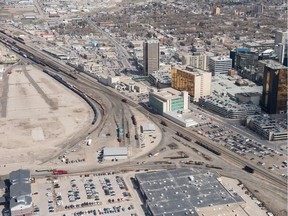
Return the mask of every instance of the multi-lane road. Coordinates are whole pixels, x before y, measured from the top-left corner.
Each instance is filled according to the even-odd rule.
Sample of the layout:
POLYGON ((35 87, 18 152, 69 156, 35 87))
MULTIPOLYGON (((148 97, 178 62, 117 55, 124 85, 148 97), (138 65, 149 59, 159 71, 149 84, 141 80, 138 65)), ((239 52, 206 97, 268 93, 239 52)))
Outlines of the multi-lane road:
MULTIPOLYGON (((220 152, 221 152, 221 156, 236 164, 240 167, 249 166, 254 169, 255 173, 261 176, 266 179, 272 184, 276 185, 282 188, 287 186, 287 181, 279 176, 276 175, 263 168, 258 166, 236 154, 228 150, 223 147, 216 144, 212 141, 208 139, 186 129, 172 122, 166 120, 168 127, 175 132, 180 131, 185 135, 204 143, 220 152)), ((124 97, 122 95, 114 91, 112 91, 91 78, 89 78, 80 74, 74 74, 73 76, 77 77, 77 81, 69 76, 68 75, 65 79, 72 82, 76 87, 80 89, 88 95, 93 96, 95 94, 95 90, 99 90, 109 96, 119 101, 124 97), (89 80, 90 86, 87 82, 87 78, 89 80)), ((3 33, 0 33, 1 40, 5 39, 7 43, 8 41, 12 46, 16 46, 22 49, 22 51, 28 53, 33 54, 34 58, 45 59, 46 65, 52 64, 58 67, 62 71, 64 70, 71 74, 75 69, 53 58, 43 54, 41 51, 33 49, 33 48, 17 41, 3 33)), ((158 121, 165 120, 162 116, 154 114, 148 111, 143 107, 133 101, 128 99, 128 104, 133 107, 137 109, 145 115, 151 117, 152 115, 154 121, 158 121)))

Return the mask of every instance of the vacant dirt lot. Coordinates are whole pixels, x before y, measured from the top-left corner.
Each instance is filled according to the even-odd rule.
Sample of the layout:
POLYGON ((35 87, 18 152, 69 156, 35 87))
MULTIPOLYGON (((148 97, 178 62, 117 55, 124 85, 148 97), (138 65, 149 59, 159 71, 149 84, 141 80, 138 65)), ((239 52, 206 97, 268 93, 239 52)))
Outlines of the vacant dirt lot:
POLYGON ((44 73, 30 65, 17 65, 12 70, 12 74, 4 74, 3 79, 0 83, 1 92, 0 105, 0 170, 4 165, 11 166, 11 170, 14 166, 19 168, 20 164, 24 166, 28 164, 39 164, 43 160, 48 158, 63 148, 74 136, 78 135, 87 130, 90 125, 92 117, 92 112, 87 104, 79 97, 70 91, 65 87, 44 73))

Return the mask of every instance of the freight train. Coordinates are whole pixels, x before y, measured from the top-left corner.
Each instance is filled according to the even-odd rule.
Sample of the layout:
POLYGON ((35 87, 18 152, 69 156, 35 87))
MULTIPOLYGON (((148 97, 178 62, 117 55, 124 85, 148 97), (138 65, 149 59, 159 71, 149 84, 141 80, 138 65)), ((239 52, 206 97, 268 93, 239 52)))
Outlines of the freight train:
POLYGON ((132 118, 132 123, 135 125, 137 125, 137 123, 136 119, 134 115, 132 115, 131 120, 132 118))
POLYGON ((206 149, 215 154, 219 156, 220 155, 222 155, 220 154, 222 153, 217 150, 211 147, 204 143, 199 141, 195 141, 195 143, 206 149))
POLYGON ((183 138, 184 139, 190 142, 193 140, 189 137, 187 136, 186 136, 179 132, 176 132, 176 135, 183 138))
POLYGON ((81 91, 76 88, 71 84, 67 82, 60 76, 46 69, 42 70, 50 76, 55 79, 62 84, 67 87, 71 90, 77 94, 86 101, 91 108, 92 108, 94 115, 93 122, 92 120, 92 124, 93 126, 96 122, 97 118, 97 112, 96 108, 92 102, 88 99, 86 94, 85 94, 81 91))

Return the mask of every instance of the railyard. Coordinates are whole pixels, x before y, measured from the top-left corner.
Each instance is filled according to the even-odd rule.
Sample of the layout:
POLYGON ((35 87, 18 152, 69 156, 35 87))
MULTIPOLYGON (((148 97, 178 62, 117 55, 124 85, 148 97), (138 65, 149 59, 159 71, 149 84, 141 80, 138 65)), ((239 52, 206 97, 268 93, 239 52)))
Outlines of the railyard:
MULTIPOLYGON (((154 168, 154 169, 158 167, 159 168, 175 168, 180 165, 174 164, 175 165, 168 164, 165 162, 158 164, 160 163, 153 163, 152 166, 147 163, 147 164, 142 161, 141 164, 141 168, 146 170, 145 167, 147 167, 147 170, 151 169, 151 167, 154 168)), ((237 162, 240 167, 244 166, 243 162, 239 162, 243 160, 238 157, 233 156, 232 158, 230 155, 232 153, 229 153, 225 150, 222 148, 216 147, 217 149, 221 151, 222 155, 224 152, 225 154, 226 155, 228 160, 232 160, 235 161, 237 157, 237 162)), ((93 163, 88 166, 85 166, 85 170, 84 167, 80 166, 77 168, 71 167, 73 168, 69 169, 69 172, 74 173, 72 172, 77 172, 87 170, 85 171, 92 170, 90 171, 95 170, 93 161, 91 162, 93 163)), ((152 116, 152 114, 146 111, 143 107, 135 105, 136 104, 129 100, 128 104, 131 105, 133 106, 131 107, 135 107, 143 113, 148 116, 152 116)), ((261 169, 263 168, 257 168, 259 167, 253 165, 249 162, 248 162, 250 166, 252 166, 258 172, 263 174, 268 177, 272 180, 272 174, 266 175, 266 172, 261 169)), ((179 126, 169 123, 169 128, 162 128, 162 130, 167 131, 167 130, 174 131, 174 133, 179 130, 179 126)), ((187 133, 190 133, 191 138, 192 137, 198 137, 195 139, 200 140, 198 139, 205 141, 203 142, 208 142, 210 141, 202 138, 201 138, 194 133, 193 132, 193 136, 192 136, 191 131, 184 130, 186 134, 187 133)), ((97 90, 102 92, 109 93, 107 94, 111 97, 113 95, 111 91, 108 91, 104 88, 100 88, 101 84, 100 87, 98 84, 97 90)), ((85 87, 83 87, 86 91, 87 89, 87 84, 89 87, 89 82, 91 83, 90 79, 85 78, 86 75, 84 75, 83 80, 84 78, 86 82, 84 82, 82 81, 82 83, 85 83, 85 87)), ((103 96, 102 94, 101 102, 102 100, 101 106, 102 104, 102 113, 105 114, 105 110, 107 113, 107 108, 106 106, 104 109, 104 104, 106 104, 102 102, 105 100, 103 96)), ((81 83, 81 82, 79 79, 76 83, 73 79, 69 81, 69 82, 76 86, 77 86, 77 82, 81 83)), ((125 171, 125 167, 129 170, 130 168, 134 166, 130 164, 130 165, 121 166, 125 171)), ((155 122, 155 118, 157 119, 161 119, 160 116, 156 115, 153 115, 153 119, 155 122)), ((119 101, 119 105, 121 105, 117 107, 117 111, 119 111, 118 107, 124 106, 122 101, 119 101)), ((110 166, 107 163, 106 166, 96 168, 99 169, 104 169, 110 166)), ((153 150, 155 156, 159 155, 156 153, 162 149, 157 150, 156 148, 155 150, 153 150)), ((45 162, 45 166, 49 166, 52 165, 46 162, 51 161, 51 159, 49 160, 43 162, 45 162)), ((1 169, 6 170, 8 170, 12 168, 12 165, 10 168, 9 166, 1 169)), ((59 153, 54 157, 57 158, 56 156, 59 156, 64 153, 64 150, 63 149, 63 153, 59 153)), ((280 177, 279 181, 277 180, 281 186, 281 181, 282 181, 280 177)), ((119 94, 115 94, 118 95, 116 96, 121 98, 124 97, 119 95, 119 94)), ((60 165, 59 168, 63 167, 68 168, 64 166, 66 165, 60 165)), ((156 143, 155 145, 149 147, 152 148, 156 147, 156 143)), ((118 122, 122 120, 118 118, 118 122)), ((99 126, 98 124, 98 127, 101 127, 101 122, 99 126)), ((247 179, 249 179, 248 182, 252 180, 249 178, 247 179)), ((99 103, 99 98, 97 98, 98 100, 98 105, 99 103)), ((74 146, 77 144, 76 143, 72 145, 74 146)), ((223 164, 219 166, 219 167, 223 166, 223 164)), ((273 180, 275 180, 274 178, 274 174, 273 176, 273 180)), ((94 86, 96 83, 93 82, 94 86)), ((117 118, 117 113, 116 115, 116 120, 117 118)), ((278 196, 278 194, 274 194, 277 196, 278 196)), ((108 102, 108 106, 109 108, 109 103, 108 102)), ((163 143, 163 140, 160 142, 163 143)), ((73 149, 71 149, 72 151, 73 153, 73 149)), ((94 159, 92 156, 92 160, 94 159)), ((226 172, 227 168, 226 170, 223 172, 226 172)), ((111 106, 113 107, 113 105, 110 105, 111 106)), ((91 93, 88 94, 91 95, 91 93)), ((91 97, 92 99, 94 98, 92 97, 91 97)), ((112 113, 110 112, 108 112, 108 113, 112 113)), ((187 146, 187 144, 184 145, 187 146)), ((190 146, 189 143, 188 146, 190 146)), ((214 147, 216 146, 214 145, 213 145, 214 147)), ((247 164, 247 162, 244 163, 247 164)), ((101 96, 97 96, 100 97, 101 97, 101 96)), ((106 101, 107 103, 107 98, 106 101)), ((146 156, 141 156, 144 157, 146 156)), ((207 156, 206 159, 207 161, 207 156)), ((29 166, 32 167, 34 166, 29 166)), ((137 172, 137 167, 136 170, 137 172)), ((277 179, 279 178, 278 176, 277 179)), ((254 181, 253 179, 252 182, 254 181)))
MULTIPOLYGON (((18 168, 29 168, 36 179, 36 183, 32 183, 34 208, 35 215, 94 215, 99 214, 122 215, 141 215, 148 212, 144 207, 140 194, 135 191, 136 186, 130 178, 142 172, 148 174, 152 171, 188 168, 217 172, 223 181, 223 185, 230 194, 237 193, 245 200, 245 205, 209 208, 196 213, 214 216, 216 212, 220 214, 232 213, 240 215, 270 215, 270 210, 277 215, 287 215, 287 160, 287 145, 283 142, 269 142, 250 132, 235 121, 222 118, 191 103, 189 113, 182 114, 196 121, 198 125, 185 129, 154 112, 148 104, 150 90, 158 90, 146 81, 136 81, 130 78, 139 72, 134 60, 133 51, 127 41, 131 39, 143 39, 143 34, 166 35, 158 28, 161 23, 159 12, 165 11, 163 20, 167 20, 167 11, 174 7, 171 18, 180 11, 187 12, 182 2, 177 3, 153 2, 147 4, 123 2, 124 7, 117 11, 113 6, 121 6, 119 1, 105 1, 96 6, 97 10, 104 10, 94 17, 87 8, 94 10, 94 5, 89 3, 80 10, 63 4, 63 8, 56 8, 53 2, 35 1, 35 7, 30 3, 8 6, 0 12, 4 15, 14 12, 30 12, 12 18, 21 19, 24 25, 7 21, 0 34, 1 41, 5 46, 6 51, 11 50, 1 61, 11 64, 5 68, 0 86, 1 102, 0 136, 5 135, 5 140, 0 140, 0 174, 5 175, 18 168), (127 14, 131 19, 129 8, 139 14, 140 23, 152 7, 161 9, 148 18, 149 24, 138 25, 136 20, 130 23, 125 21, 127 14), (107 83, 108 76, 116 76, 116 86, 107 83), (43 29, 44 24, 37 21, 49 16, 47 20, 49 29, 43 29), (62 17, 64 22, 58 26, 55 17, 62 17), (114 154, 105 158, 105 148, 114 154), (136 26, 139 32, 130 37, 136 26), (148 132, 142 132, 144 128, 155 128, 148 132), (229 179, 223 176, 233 177, 240 181, 229 179), (116 16, 118 21, 112 22, 116 16), (82 19, 78 14, 85 15, 82 19), (110 14, 110 8, 115 12, 110 14)), ((171 42, 168 49, 161 48, 161 63, 179 64, 176 55, 169 55, 175 52, 171 42), (164 58, 163 52, 169 56, 164 58)), ((172 39, 175 32, 187 31, 188 28, 179 28, 178 24, 162 26, 172 39)), ((198 29, 205 29, 209 23, 200 21, 198 29)), ((187 35, 186 42, 195 42, 192 35, 187 35)), ((191 17, 199 13, 196 4, 191 17)), ((213 22, 223 18, 211 15, 213 22)), ((210 38, 206 43, 219 43, 210 38)), ((226 30, 231 34, 226 27, 233 23, 225 22, 226 30)), ((199 37, 196 41, 200 40, 202 32, 198 32, 199 37)), ((215 50, 223 48, 221 43, 215 50)), ((265 30, 266 37, 271 34, 265 30)), ((242 30, 243 25, 236 24, 242 30)), ((216 36, 218 42, 223 39, 216 36)), ((283 24, 280 16, 279 25, 283 24)), ((232 46, 228 39, 228 46, 232 46)))

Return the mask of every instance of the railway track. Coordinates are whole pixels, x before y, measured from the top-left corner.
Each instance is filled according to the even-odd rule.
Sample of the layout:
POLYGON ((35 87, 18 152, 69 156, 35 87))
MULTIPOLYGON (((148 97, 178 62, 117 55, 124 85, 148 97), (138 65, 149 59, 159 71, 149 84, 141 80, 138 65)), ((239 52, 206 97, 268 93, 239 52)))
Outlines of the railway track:
POLYGON ((284 180, 272 173, 271 173, 256 165, 255 165, 249 161, 246 161, 245 159, 234 153, 222 146, 216 144, 212 142, 204 137, 202 137, 195 133, 181 127, 181 128, 176 126, 174 130, 181 130, 181 131, 184 135, 188 136, 193 139, 204 143, 208 145, 221 153, 221 156, 223 156, 229 160, 242 167, 247 166, 248 166, 254 169, 254 173, 259 175, 259 174, 268 180, 273 184, 277 183, 277 185, 283 188, 287 188, 287 181, 284 180))
MULTIPOLYGON (((249 161, 226 149, 222 146, 216 145, 210 140, 204 138, 173 123, 169 123, 168 127, 169 126, 176 131, 183 131, 186 135, 203 142, 221 152, 221 155, 241 166, 247 165, 254 169, 255 173, 259 174, 273 184, 277 184, 278 186, 287 188, 287 181, 262 168, 255 165, 249 161)), ((71 80, 73 79, 72 75, 75 68, 63 64, 57 61, 51 57, 47 55, 43 55, 43 53, 36 50, 28 46, 15 41, 13 38, 9 37, 1 32, 0 33, 0 37, 5 38, 16 45, 22 49, 27 51, 31 54, 40 56, 40 58, 43 58, 45 63, 48 63, 48 66, 54 67, 56 66, 62 72, 71 80)), ((112 96, 112 94, 115 99, 115 94, 118 99, 124 98, 124 97, 109 90, 97 82, 92 82, 91 80, 88 82, 93 83, 93 85, 85 83, 86 89, 85 87, 84 92, 87 91, 88 86, 93 89, 100 90, 104 93, 112 96)), ((128 100, 128 104, 136 108, 145 115, 149 115, 160 121, 163 120, 167 120, 161 116, 149 113, 142 107, 132 101, 128 100)), ((76 85, 78 82, 78 86, 82 81, 82 89, 84 84, 83 82, 88 80, 82 75, 74 74, 77 80, 76 85)), ((81 89, 81 87, 78 88, 81 89)))

